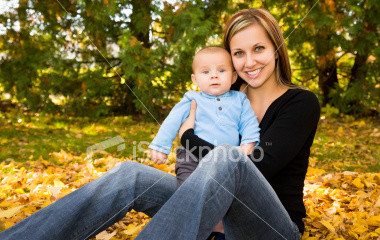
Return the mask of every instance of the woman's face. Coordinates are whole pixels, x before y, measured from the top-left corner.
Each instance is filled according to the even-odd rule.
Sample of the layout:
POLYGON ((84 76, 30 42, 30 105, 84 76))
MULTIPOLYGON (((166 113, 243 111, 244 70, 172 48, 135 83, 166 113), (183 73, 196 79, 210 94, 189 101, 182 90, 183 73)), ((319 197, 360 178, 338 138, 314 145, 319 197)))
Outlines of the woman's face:
POLYGON ((264 28, 258 24, 254 24, 236 33, 232 38, 230 44, 231 53, 233 64, 238 75, 253 88, 258 88, 270 81, 276 82, 274 68, 275 70, 275 61, 277 54, 275 54, 275 49, 264 28))

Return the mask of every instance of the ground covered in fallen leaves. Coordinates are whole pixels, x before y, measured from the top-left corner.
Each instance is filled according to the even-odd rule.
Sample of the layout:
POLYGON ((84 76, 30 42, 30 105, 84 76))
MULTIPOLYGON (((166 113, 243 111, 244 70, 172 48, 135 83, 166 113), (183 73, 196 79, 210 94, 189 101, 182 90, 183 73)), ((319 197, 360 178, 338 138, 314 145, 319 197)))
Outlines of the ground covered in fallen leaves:
MULTIPOLYGON (((379 121, 375 119, 362 119, 358 120, 348 117, 336 119, 321 119, 312 150, 309 168, 305 181, 304 200, 308 215, 304 220, 307 229, 302 239, 380 239, 380 167, 379 163, 380 149, 380 142, 379 121)), ((56 151, 52 151, 48 154, 42 153, 37 157, 38 148, 44 148, 43 141, 31 153, 33 157, 28 157, 27 153, 34 148, 17 153, 15 147, 21 148, 25 146, 13 139, 0 138, 0 142, 7 152, 1 151, 2 157, 0 167, 0 230, 6 229, 44 207, 105 173, 110 169, 124 161, 138 161, 157 168, 163 171, 174 174, 174 156, 170 155, 170 161, 165 165, 158 165, 147 159, 147 152, 143 152, 136 156, 132 156, 131 152, 103 151, 89 161, 86 157, 86 147, 97 142, 91 143, 91 137, 86 140, 86 145, 81 149, 73 150, 69 147, 56 151), (12 157, 4 157, 11 150, 12 157)), ((93 238, 101 240, 116 239, 133 239, 149 221, 149 217, 144 214, 131 211, 123 219, 93 238)), ((135 135, 150 136, 145 140, 150 141, 155 128, 150 125, 128 123, 124 129, 122 124, 117 127, 128 132, 129 127, 135 135)), ((81 129, 88 131, 92 129, 108 129, 100 124, 96 124, 91 127, 79 128, 72 132, 73 127, 63 128, 58 131, 65 131, 77 137, 84 138, 86 134, 81 129)), ((28 132, 29 122, 11 126, 6 126, 0 130, 0 136, 2 131, 15 132, 28 132)), ((31 142, 38 133, 38 122, 35 126, 36 133, 26 136, 22 136, 22 142, 31 142)), ((125 141, 132 141, 128 133, 122 133, 125 141)), ((49 129, 46 134, 46 138, 51 133, 55 134, 56 129, 49 129)), ((114 132, 109 137, 116 136, 114 132)))

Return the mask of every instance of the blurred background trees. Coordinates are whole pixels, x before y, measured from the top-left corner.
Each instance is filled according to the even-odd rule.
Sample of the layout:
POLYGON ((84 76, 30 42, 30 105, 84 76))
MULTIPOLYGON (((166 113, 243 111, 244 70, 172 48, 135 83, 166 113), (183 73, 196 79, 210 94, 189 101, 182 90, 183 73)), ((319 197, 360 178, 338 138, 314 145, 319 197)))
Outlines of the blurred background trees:
POLYGON ((208 44, 221 44, 224 25, 235 12, 248 7, 266 7, 277 18, 282 27, 291 58, 294 81, 316 93, 324 106, 344 113, 360 115, 378 114, 380 89, 379 63, 380 51, 379 42, 380 2, 376 0, 321 0, 317 3, 305 0, 289 1, 282 0, 252 1, 229 0, 225 1, 210 0, 182 1, 126 0, 77 0, 53 1, 31 0, 0 0, 0 89, 2 101, 23 106, 27 111, 96 117, 104 115, 134 115, 139 114, 147 119, 157 118, 161 119, 192 85, 190 80, 192 56, 197 49, 208 44))

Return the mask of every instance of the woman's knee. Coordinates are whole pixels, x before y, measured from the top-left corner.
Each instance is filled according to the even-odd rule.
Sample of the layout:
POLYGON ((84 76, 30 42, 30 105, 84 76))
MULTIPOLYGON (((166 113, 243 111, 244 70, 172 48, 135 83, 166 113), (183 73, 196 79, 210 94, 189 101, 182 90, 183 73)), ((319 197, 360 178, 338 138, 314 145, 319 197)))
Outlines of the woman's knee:
POLYGON ((116 166, 110 170, 109 169, 108 174, 116 175, 119 177, 126 177, 130 176, 134 174, 138 174, 141 170, 141 164, 133 161, 126 161, 116 166))
POLYGON ((213 150, 205 157, 199 162, 199 166, 208 166, 218 171, 221 171, 236 167, 236 165, 240 163, 245 162, 247 157, 235 146, 228 144, 221 144, 213 150))
POLYGON ((221 144, 212 151, 211 152, 211 159, 215 160, 217 162, 221 162, 219 161, 230 163, 235 163, 244 160, 244 156, 245 157, 242 151, 240 150, 235 146, 228 144, 221 144))

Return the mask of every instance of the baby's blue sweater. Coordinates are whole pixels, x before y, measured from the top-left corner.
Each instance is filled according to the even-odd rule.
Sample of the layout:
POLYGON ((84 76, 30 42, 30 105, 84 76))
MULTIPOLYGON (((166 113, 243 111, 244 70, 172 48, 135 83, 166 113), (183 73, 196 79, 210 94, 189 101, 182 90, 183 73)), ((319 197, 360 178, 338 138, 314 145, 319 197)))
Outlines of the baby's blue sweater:
POLYGON ((259 133, 260 129, 257 117, 252 109, 249 101, 244 93, 232 90, 220 96, 213 96, 200 92, 190 91, 185 93, 184 97, 171 111, 162 124, 156 136, 148 147, 169 155, 173 140, 174 140, 181 125, 187 118, 190 112, 191 101, 195 99, 197 103, 195 127, 194 131, 197 136, 210 143, 216 146, 226 143, 237 146, 239 145, 239 134, 242 136, 240 145, 247 143, 257 142, 256 146, 259 142, 259 133))

